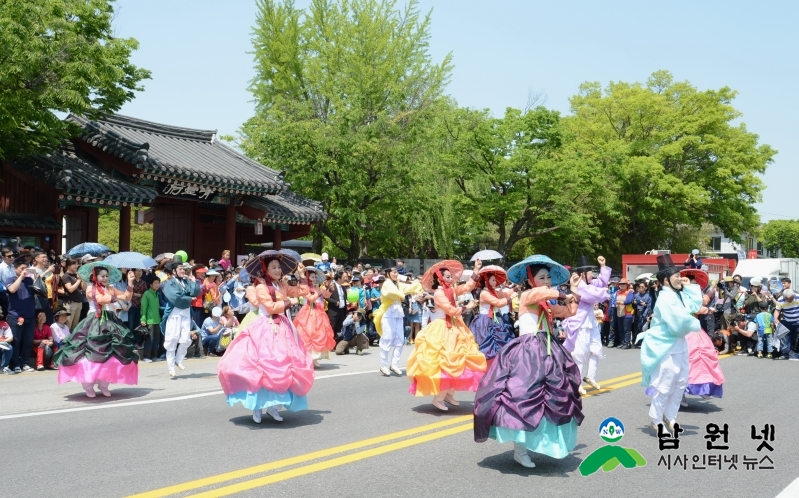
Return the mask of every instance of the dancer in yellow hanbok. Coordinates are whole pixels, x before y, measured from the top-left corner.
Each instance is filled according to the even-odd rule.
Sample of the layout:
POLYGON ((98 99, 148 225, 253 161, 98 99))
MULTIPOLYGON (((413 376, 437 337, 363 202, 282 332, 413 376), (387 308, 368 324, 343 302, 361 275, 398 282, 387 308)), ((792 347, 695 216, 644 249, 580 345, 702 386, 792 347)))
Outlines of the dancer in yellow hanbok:
POLYGON ((486 372, 486 358, 475 341, 472 333, 460 317, 465 311, 474 307, 476 303, 472 301, 466 306, 457 306, 456 296, 470 292, 475 287, 482 264, 480 260, 476 261, 473 276, 464 284, 453 287, 453 282, 457 282, 463 272, 463 267, 458 261, 448 260, 437 263, 428 270, 423 277, 422 284, 426 291, 434 293, 436 308, 444 312, 446 316, 434 320, 417 334, 414 351, 408 360, 407 373, 412 382, 409 391, 416 396, 433 396, 432 404, 437 408, 444 411, 448 410, 445 402, 457 407, 459 403, 453 398, 456 391, 476 391, 480 381, 486 372))

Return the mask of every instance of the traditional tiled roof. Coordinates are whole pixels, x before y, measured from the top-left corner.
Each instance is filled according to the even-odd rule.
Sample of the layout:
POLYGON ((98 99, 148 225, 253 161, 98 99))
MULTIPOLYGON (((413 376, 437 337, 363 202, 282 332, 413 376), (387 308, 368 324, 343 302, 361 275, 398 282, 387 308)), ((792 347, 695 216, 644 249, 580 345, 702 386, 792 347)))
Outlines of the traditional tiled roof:
POLYGON ((9 213, 0 213, 0 227, 28 228, 41 229, 51 229, 61 231, 62 227, 61 222, 51 217, 42 217, 36 214, 16 213, 9 213))
POLYGON ((262 221, 271 223, 290 224, 309 224, 324 221, 327 217, 320 202, 314 201, 303 197, 289 191, 285 191, 281 194, 261 196, 243 196, 244 204, 266 213, 262 221))
POLYGON ((225 193, 262 195, 280 193, 290 186, 283 181, 283 173, 272 170, 242 155, 219 141, 215 130, 199 130, 170 126, 119 115, 110 115, 98 120, 89 120, 80 116, 71 115, 66 119, 81 126, 86 131, 80 139, 142 170, 140 176, 147 180, 167 181, 171 179, 177 179, 199 185, 211 186, 225 193))
POLYGON ((158 194, 154 189, 142 186, 113 177, 94 164, 92 158, 83 153, 74 150, 71 144, 68 145, 54 152, 30 158, 12 164, 12 166, 51 185, 62 191, 61 200, 88 199, 83 202, 102 205, 119 205, 123 203, 140 204, 150 204, 158 194))

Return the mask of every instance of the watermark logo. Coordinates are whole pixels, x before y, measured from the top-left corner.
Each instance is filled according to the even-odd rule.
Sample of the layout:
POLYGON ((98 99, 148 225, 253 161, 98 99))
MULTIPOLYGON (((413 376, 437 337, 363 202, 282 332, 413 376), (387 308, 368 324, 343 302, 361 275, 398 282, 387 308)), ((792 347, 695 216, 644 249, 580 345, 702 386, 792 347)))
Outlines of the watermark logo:
MULTIPOLYGON (((580 473, 584 476, 590 475, 601 469, 605 472, 610 472, 620 465, 626 468, 632 468, 646 465, 646 461, 637 450, 610 444, 601 447, 590 454, 579 466, 580 473)), ((612 443, 620 441, 624 435, 624 427, 621 421, 613 417, 608 417, 600 424, 599 435, 605 441, 612 443)))

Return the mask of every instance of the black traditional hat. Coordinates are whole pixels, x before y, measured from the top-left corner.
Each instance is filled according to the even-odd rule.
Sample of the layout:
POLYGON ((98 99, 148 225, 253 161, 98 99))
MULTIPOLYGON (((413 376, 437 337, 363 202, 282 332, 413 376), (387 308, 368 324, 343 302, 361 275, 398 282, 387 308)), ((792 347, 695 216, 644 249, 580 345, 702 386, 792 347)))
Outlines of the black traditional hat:
POLYGON ((679 267, 674 264, 670 255, 667 254, 657 256, 658 269, 657 276, 656 274, 658 280, 661 281, 680 271, 683 267, 679 267))
POLYGON ((577 264, 571 269, 576 272, 581 273, 588 271, 596 271, 597 267, 591 264, 590 258, 586 255, 581 255, 578 259, 577 264))

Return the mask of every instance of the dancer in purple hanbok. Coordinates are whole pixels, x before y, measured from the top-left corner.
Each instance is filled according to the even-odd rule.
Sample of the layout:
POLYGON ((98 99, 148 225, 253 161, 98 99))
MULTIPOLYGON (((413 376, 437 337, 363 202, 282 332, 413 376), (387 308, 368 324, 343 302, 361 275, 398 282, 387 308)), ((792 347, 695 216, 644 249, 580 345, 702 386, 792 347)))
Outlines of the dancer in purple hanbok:
MULTIPOLYGON (((578 265, 571 270, 581 276, 577 291, 580 296, 580 303, 575 315, 564 320, 562 324, 567 334, 564 346, 571 354, 580 372, 580 378, 595 389, 601 389, 596 380, 596 373, 599 360, 602 354, 602 345, 599 325, 596 319, 593 308, 595 304, 608 301, 609 295, 607 287, 612 269, 606 266, 604 257, 600 256, 596 259, 600 265, 599 276, 593 277, 597 267, 591 266, 588 257, 584 255, 579 258, 578 265)), ((579 391, 581 395, 585 395, 586 391, 580 386, 579 391)))

